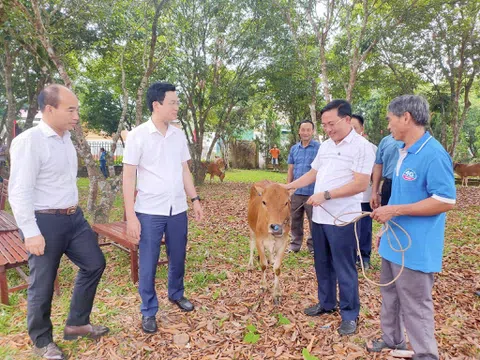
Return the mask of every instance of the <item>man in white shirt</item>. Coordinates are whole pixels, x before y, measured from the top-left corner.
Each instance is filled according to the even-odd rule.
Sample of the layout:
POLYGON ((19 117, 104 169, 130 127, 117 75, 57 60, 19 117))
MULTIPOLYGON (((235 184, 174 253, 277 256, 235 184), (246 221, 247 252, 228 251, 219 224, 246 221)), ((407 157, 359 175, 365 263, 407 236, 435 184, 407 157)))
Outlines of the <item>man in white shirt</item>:
POLYGON ((179 103, 173 84, 158 82, 151 85, 147 92, 147 105, 152 114, 150 120, 134 129, 129 133, 124 153, 123 188, 128 234, 139 242, 139 291, 142 301, 140 309, 142 313, 142 330, 148 334, 158 331, 155 317, 158 310, 158 301, 155 289, 155 277, 161 242, 164 233, 169 261, 168 286, 168 299, 185 311, 192 311, 195 307, 184 295, 184 277, 187 239, 187 210, 186 193, 191 199, 196 220, 200 221, 203 216, 200 200, 196 192, 187 162, 190 158, 186 137, 182 131, 170 124, 177 118, 179 103), (137 196, 135 200, 135 180, 137 180, 137 196))
MULTIPOLYGON (((360 254, 362 258, 362 262, 365 270, 370 269, 370 261, 372 242, 372 221, 371 217, 367 216, 359 220, 357 227, 357 232, 359 236, 360 254)), ((362 193, 361 207, 361 211, 372 212, 372 208, 370 206, 370 202, 372 191, 372 186, 370 180, 367 190, 362 193)), ((351 122, 354 130, 360 135, 366 138, 364 130, 364 118, 358 114, 353 114, 351 122)), ((376 153, 377 147, 373 143, 369 142, 374 158, 376 153)), ((358 264, 360 260, 357 255, 358 264)))
POLYGON ((306 204, 313 205, 312 232, 314 251, 314 262, 318 285, 318 304, 305 309, 304 313, 310 317, 335 312, 337 303, 336 296, 337 279, 339 284, 341 325, 338 331, 341 335, 348 335, 355 332, 360 308, 358 285, 358 275, 356 267, 356 245, 353 224, 342 227, 335 226, 335 217, 340 217, 339 222, 353 220, 358 214, 341 215, 350 212, 360 212, 361 193, 367 189, 374 161, 374 155, 367 140, 353 130, 351 124, 351 106, 346 100, 333 100, 321 110, 321 123, 330 139, 322 143, 310 171, 298 179, 284 186, 288 189, 301 188, 315 181, 315 191, 306 204))
POLYGON ((35 127, 24 132, 13 140, 10 152, 12 165, 10 174, 9 191, 9 201, 18 226, 24 238, 26 248, 29 253, 30 284, 28 290, 27 318, 28 332, 34 344, 34 353, 46 359, 63 359, 64 355, 53 341, 52 324, 50 317, 54 283, 61 258, 64 253, 80 268, 73 291, 69 314, 64 331, 64 339, 71 340, 84 336, 97 339, 108 332, 108 328, 90 324, 90 315, 97 287, 105 267, 105 260, 95 235, 78 205, 78 191, 76 182, 77 170, 77 155, 70 137, 70 132, 79 121, 77 96, 67 88, 56 84, 44 88, 38 97, 39 107, 42 112, 42 121, 35 127))

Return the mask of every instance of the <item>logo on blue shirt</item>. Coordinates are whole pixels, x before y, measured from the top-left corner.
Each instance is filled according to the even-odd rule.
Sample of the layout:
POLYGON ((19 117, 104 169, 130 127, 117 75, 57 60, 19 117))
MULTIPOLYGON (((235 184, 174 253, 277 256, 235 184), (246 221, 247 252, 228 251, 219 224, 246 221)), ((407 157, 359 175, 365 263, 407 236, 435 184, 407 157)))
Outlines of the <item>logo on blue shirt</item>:
POLYGON ((417 179, 417 175, 416 173, 413 169, 409 169, 409 168, 405 170, 402 175, 402 178, 407 181, 413 181, 417 179))

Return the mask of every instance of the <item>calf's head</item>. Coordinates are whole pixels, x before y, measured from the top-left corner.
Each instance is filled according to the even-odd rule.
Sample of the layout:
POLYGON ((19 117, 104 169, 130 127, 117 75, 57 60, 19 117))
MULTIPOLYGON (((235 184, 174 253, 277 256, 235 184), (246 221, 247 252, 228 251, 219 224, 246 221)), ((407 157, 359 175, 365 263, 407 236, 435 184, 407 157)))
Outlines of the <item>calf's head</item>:
POLYGON ((277 237, 281 237, 290 230, 290 192, 277 184, 272 184, 264 188, 256 186, 256 190, 261 198, 261 206, 263 210, 262 213, 264 214, 269 233, 277 237))

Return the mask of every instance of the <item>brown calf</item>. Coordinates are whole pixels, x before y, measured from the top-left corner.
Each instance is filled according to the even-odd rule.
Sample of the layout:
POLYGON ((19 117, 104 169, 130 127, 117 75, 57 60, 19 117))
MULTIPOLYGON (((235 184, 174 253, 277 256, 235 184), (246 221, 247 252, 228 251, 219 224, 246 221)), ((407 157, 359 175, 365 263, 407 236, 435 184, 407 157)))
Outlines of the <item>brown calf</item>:
POLYGON ((468 186, 468 177, 471 176, 480 176, 480 163, 474 164, 468 164, 454 163, 454 171, 461 177, 462 181, 462 186, 468 186))
POLYGON ((266 274, 267 262, 265 251, 266 249, 268 253, 270 262, 273 266, 275 276, 274 280, 273 297, 276 305, 280 302, 281 292, 279 281, 281 263, 287 247, 289 243, 290 221, 290 195, 288 191, 279 185, 266 180, 253 184, 250 191, 250 198, 248 208, 248 221, 250 229, 250 251, 249 268, 253 267, 253 253, 256 246, 263 275, 261 286, 264 290, 266 287, 266 274))
POLYGON ((210 181, 211 183, 215 175, 219 177, 221 182, 222 182, 225 177, 225 164, 223 159, 221 158, 220 158, 212 162, 202 162, 202 164, 206 169, 206 174, 210 174, 210 181))

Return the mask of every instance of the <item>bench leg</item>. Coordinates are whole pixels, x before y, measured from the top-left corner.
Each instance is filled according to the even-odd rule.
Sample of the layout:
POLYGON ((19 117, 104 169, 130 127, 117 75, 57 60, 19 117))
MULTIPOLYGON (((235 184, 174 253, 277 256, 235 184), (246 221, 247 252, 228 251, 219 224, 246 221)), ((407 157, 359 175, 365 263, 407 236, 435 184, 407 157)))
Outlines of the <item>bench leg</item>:
POLYGON ((8 282, 7 284, 6 270, 4 266, 0 266, 0 291, 1 303, 5 305, 9 305, 8 282))
POLYGON ((138 281, 138 251, 136 250, 130 250, 131 276, 132 281, 135 285, 138 281))

